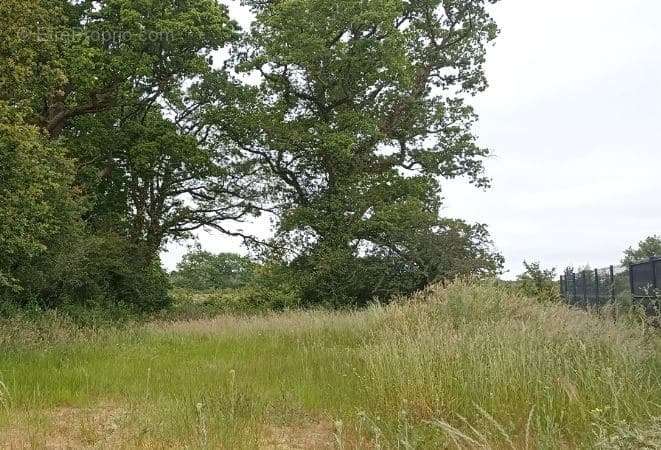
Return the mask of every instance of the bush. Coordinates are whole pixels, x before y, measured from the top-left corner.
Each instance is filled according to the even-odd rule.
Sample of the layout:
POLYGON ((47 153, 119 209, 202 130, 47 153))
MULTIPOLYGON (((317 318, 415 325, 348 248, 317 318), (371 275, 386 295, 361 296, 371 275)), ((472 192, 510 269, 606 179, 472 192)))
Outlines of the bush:
POLYGON ((21 123, 20 118, 8 113, 0 101, 0 303, 18 303, 32 284, 31 278, 23 276, 26 272, 42 272, 46 269, 41 266, 44 256, 57 240, 72 233, 78 227, 81 202, 73 196, 70 187, 73 180, 73 164, 65 157, 63 149, 45 141, 36 128, 21 123))
POLYGON ((35 310, 69 307, 116 308, 121 305, 136 310, 148 310, 162 307, 168 303, 168 280, 157 261, 148 261, 122 237, 111 235, 98 236, 89 232, 84 223, 85 200, 74 183, 74 166, 63 148, 44 139, 35 127, 24 124, 16 114, 10 114, 0 103, 0 232, 0 307, 6 315, 16 308, 35 310))
POLYGON ((517 277, 517 282, 518 286, 523 293, 529 297, 533 297, 542 301, 557 301, 561 298, 558 284, 555 280, 556 276, 556 268, 546 270, 541 268, 539 262, 529 263, 524 261, 526 272, 517 277))
POLYGON ((302 306, 300 289, 291 276, 291 272, 286 267, 270 263, 265 265, 254 265, 254 277, 247 285, 238 288, 204 292, 186 289, 175 288, 173 292, 173 302, 171 307, 156 314, 156 318, 162 320, 193 320, 214 317, 223 314, 257 314, 272 311, 278 311, 296 309, 302 306))
MULTIPOLYGON (((399 296, 410 294, 436 282, 453 280, 459 277, 487 278, 496 275, 502 268, 503 259, 493 248, 487 229, 481 225, 471 225, 461 221, 435 219, 430 223, 411 222, 405 226, 395 220, 389 221, 384 218, 371 226, 370 231, 374 236, 367 234, 361 239, 354 240, 348 245, 340 239, 320 240, 307 252, 295 258, 289 266, 292 276, 300 284, 303 304, 307 306, 321 305, 333 307, 365 307, 376 299, 386 302, 399 296)), ((407 210, 403 210, 397 218, 406 217, 407 210)))
POLYGON ((148 262, 142 257, 140 252, 118 236, 99 236, 80 234, 68 238, 52 248, 29 268, 20 274, 21 279, 27 280, 20 297, 23 305, 34 304, 43 309, 70 307, 76 305, 81 307, 109 309, 125 308, 135 311, 152 311, 167 306, 170 301, 168 276, 161 268, 158 260, 148 262))

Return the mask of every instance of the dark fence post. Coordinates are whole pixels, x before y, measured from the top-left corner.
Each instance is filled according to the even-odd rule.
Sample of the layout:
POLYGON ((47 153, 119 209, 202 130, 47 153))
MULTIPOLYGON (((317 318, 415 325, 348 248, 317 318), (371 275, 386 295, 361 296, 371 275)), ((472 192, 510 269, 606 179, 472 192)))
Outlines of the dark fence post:
POLYGON ((599 273, 598 269, 594 269, 595 279, 595 299, 594 304, 598 305, 602 302, 600 302, 599 285, 599 273))
POLYGON ((630 289, 632 297, 635 300, 636 295, 634 285, 633 269, 632 271, 633 264, 628 266, 629 279, 630 289))
POLYGON ((609 271, 610 273, 610 289, 611 299, 614 304, 615 302, 615 282, 614 271, 614 267, 612 264, 609 271))
POLYGON ((583 271, 582 273, 583 283, 583 302, 584 306, 587 306, 588 301, 587 286, 587 271, 583 271))
POLYGON ((656 289, 658 288, 657 284, 656 269, 655 258, 651 257, 649 262, 651 267, 652 284, 653 290, 652 294, 656 297, 656 289))
POLYGON ((572 272, 573 288, 573 303, 576 303, 578 300, 578 296, 577 283, 576 276, 575 272, 572 272))
POLYGON ((563 284, 562 275, 560 275, 559 284, 559 290, 562 298, 563 292, 563 284))

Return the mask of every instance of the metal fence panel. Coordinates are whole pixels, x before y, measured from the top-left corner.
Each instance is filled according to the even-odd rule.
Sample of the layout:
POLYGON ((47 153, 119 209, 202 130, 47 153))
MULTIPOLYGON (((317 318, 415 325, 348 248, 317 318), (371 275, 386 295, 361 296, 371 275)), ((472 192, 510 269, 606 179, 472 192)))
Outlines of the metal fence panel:
POLYGON ((611 303, 628 303, 632 301, 645 307, 654 314, 658 315, 661 305, 661 257, 655 257, 644 263, 634 264, 629 267, 621 266, 612 266, 603 269, 585 270, 578 272, 568 269, 560 278, 560 291, 567 302, 573 305, 585 307, 594 306, 601 306, 611 303))
POLYGON ((661 258, 654 258, 647 262, 633 265, 629 267, 621 266, 611 266, 607 268, 585 270, 575 273, 569 268, 561 278, 561 293, 568 303, 580 306, 600 306, 615 302, 623 302, 627 303, 635 299, 650 299, 659 298, 661 291, 661 258))
POLYGON ((632 265, 630 269, 631 285, 632 293, 634 297, 651 297, 655 296, 656 280, 655 273, 654 275, 655 269, 656 261, 649 261, 649 262, 632 265))

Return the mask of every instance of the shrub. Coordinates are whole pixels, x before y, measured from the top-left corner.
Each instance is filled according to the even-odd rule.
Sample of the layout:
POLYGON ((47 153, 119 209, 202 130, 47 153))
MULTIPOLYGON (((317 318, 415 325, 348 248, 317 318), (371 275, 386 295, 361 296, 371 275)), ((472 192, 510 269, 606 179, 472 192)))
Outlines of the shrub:
POLYGON ((68 238, 52 248, 40 258, 33 268, 24 272, 21 277, 31 281, 23 293, 23 303, 34 303, 45 309, 76 305, 83 307, 98 308, 126 308, 136 311, 150 311, 167 306, 170 300, 169 291, 169 281, 158 260, 146 261, 138 250, 116 235, 100 236, 80 234, 68 238))
POLYGON ((560 298, 559 286, 555 280, 556 276, 556 268, 546 270, 541 268, 539 262, 529 263, 524 261, 526 272, 517 277, 518 286, 525 295, 536 298, 542 301, 558 301, 560 298))

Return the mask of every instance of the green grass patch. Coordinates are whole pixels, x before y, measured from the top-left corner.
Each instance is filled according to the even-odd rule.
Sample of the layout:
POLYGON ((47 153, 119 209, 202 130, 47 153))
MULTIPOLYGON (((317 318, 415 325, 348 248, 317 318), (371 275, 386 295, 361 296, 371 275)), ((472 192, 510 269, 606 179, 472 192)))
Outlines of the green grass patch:
POLYGON ((539 304, 495 285, 456 285, 446 289, 432 288, 408 301, 358 312, 293 312, 248 318, 225 316, 207 320, 156 323, 84 330, 54 320, 49 328, 9 322, 0 325, 0 441, 38 446, 60 440, 75 446, 107 446, 115 448, 268 448, 286 443, 303 448, 626 448, 661 445, 661 337, 643 325, 610 320, 560 305, 539 304))

